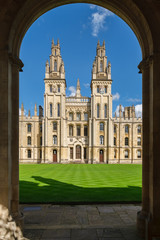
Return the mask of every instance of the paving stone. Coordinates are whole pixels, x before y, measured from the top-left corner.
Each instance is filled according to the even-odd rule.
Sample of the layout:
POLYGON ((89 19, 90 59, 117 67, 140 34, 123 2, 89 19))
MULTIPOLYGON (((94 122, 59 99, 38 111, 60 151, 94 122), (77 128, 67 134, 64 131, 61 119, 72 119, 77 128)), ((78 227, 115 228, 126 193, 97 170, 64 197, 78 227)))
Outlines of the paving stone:
POLYGON ((24 237, 25 237, 30 240, 40 240, 44 231, 45 230, 37 229, 25 229, 24 232, 24 237))
POLYGON ((71 236, 70 231, 72 230, 68 229, 54 229, 50 230, 45 230, 42 236, 42 239, 46 239, 49 238, 47 239, 62 238, 70 238, 70 234, 71 236))
POLYGON ((100 214, 107 213, 114 213, 115 212, 113 208, 112 207, 102 206, 98 206, 98 211, 99 209, 100 214))
POLYGON ((71 240, 99 240, 97 234, 96 230, 94 229, 73 229, 71 232, 71 240))
POLYGON ((110 228, 106 228, 104 229, 97 229, 97 233, 98 237, 114 238, 118 237, 116 238, 122 238, 123 236, 123 235, 120 230, 121 229, 110 228))

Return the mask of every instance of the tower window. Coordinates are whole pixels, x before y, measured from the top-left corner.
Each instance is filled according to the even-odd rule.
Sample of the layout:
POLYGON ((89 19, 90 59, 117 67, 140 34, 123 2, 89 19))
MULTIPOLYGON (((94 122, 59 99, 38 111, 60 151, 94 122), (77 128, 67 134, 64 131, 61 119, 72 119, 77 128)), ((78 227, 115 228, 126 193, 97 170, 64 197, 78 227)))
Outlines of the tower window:
POLYGON ((125 125, 125 133, 129 133, 129 126, 127 125, 125 125))
POLYGON ((101 135, 100 138, 100 145, 103 145, 104 143, 104 136, 101 135))
POLYGON ((116 135, 117 128, 115 124, 114 127, 114 132, 116 135))
POLYGON ((97 104, 97 118, 101 117, 100 116, 100 106, 101 105, 97 104))
POLYGON ((87 159, 87 149, 88 148, 84 147, 84 159, 87 159))
POLYGON ((137 158, 141 158, 141 150, 138 150, 137 153, 137 158))
POLYGON ((52 117, 52 103, 50 103, 50 117, 52 117))
POLYGON ((58 85, 58 92, 60 92, 60 85, 58 85))
POLYGON ((52 85, 49 85, 50 92, 52 92, 52 85))
POLYGON ((137 128, 137 133, 140 134, 141 132, 141 126, 139 124, 137 128))
POLYGON ((31 145, 31 137, 29 135, 27 138, 27 144, 30 145, 31 145))
POLYGON ((125 146, 128 146, 129 145, 129 141, 128 137, 125 137, 125 146))
POLYGON ((42 146, 42 135, 40 138, 40 146, 42 146))
POLYGON ((73 136, 73 126, 71 125, 69 125, 69 136, 73 136))
POLYGON ((60 117, 60 103, 58 103, 57 106, 57 116, 60 117))
POLYGON ((98 85, 97 87, 97 93, 101 92, 100 91, 100 89, 98 85))
POLYGON ((42 150, 40 149, 39 155, 40 153, 40 159, 42 159, 42 150))
POLYGON ((42 124, 40 124, 40 132, 42 132, 42 124))
POLYGON ((56 145, 57 143, 57 136, 55 134, 53 137, 53 144, 56 145))
POLYGON ((27 132, 31 132, 31 124, 28 124, 27 127, 27 132))
POLYGON ((55 57, 56 55, 56 48, 55 50, 55 57))
POLYGON ((57 122, 53 122, 53 131, 56 131, 57 129, 57 122))
POLYGON ((117 156, 117 150, 115 148, 114 153, 114 157, 116 160, 117 156))
POLYGON ((129 156, 129 151, 127 150, 125 150, 125 158, 128 158, 129 156))
POLYGON ((28 150, 27 153, 28 158, 31 158, 31 150, 28 150))
POLYGON ((141 146, 141 137, 138 137, 137 140, 137 145, 140 146, 141 146))
POLYGON ((114 146, 116 146, 116 137, 114 137, 114 146))
POLYGON ((72 121, 73 119, 73 113, 69 113, 69 120, 72 121))
POLYGON ((71 147, 70 150, 70 159, 73 159, 73 147, 71 147))
POLYGON ((104 117, 107 118, 107 104, 105 104, 104 109, 104 117))
POLYGON ((107 86, 105 86, 105 93, 107 93, 107 86))
POLYGON ((57 71, 57 61, 54 61, 54 71, 57 71))
POLYGON ((88 128, 85 124, 84 129, 84 136, 88 136, 88 128))
POLYGON ((77 113, 77 120, 80 121, 81 119, 81 113, 77 113))
POLYGON ((104 62, 100 61, 100 72, 103 72, 103 63, 104 62))
POLYGON ((102 121, 100 124, 100 131, 104 131, 104 123, 102 121))
POLYGON ((84 120, 87 121, 88 119, 88 113, 84 113, 84 120))
POLYGON ((77 136, 81 136, 81 126, 79 125, 77 125, 77 136))

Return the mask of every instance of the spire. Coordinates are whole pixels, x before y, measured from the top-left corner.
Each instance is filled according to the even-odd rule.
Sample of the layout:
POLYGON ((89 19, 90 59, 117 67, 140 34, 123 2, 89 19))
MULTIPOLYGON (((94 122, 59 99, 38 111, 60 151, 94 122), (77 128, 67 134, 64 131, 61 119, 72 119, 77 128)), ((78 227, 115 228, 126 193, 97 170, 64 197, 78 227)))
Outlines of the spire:
POLYGON ((24 116, 24 106, 22 102, 21 107, 21 116, 24 116))
POLYGON ((100 41, 98 39, 97 47, 101 46, 100 45, 100 41))
POLYGON ((60 46, 59 39, 57 41, 57 46, 59 47, 60 46))
POLYGON ((121 119, 122 115, 122 107, 123 106, 119 105, 119 116, 121 119))
POLYGON ((37 105, 35 104, 34 112, 34 116, 37 116, 37 105))
POLYGON ((105 41, 103 39, 103 46, 105 49, 105 41))
POLYGON ((28 117, 30 117, 31 116, 30 111, 29 109, 28 113, 28 117))
POLYGON ((52 39, 52 49, 54 46, 54 39, 52 39))
POLYGON ((77 83, 76 96, 77 97, 81 97, 80 88, 80 82, 78 77, 77 83))
POLYGON ((49 78, 49 61, 47 59, 45 69, 45 78, 49 78))

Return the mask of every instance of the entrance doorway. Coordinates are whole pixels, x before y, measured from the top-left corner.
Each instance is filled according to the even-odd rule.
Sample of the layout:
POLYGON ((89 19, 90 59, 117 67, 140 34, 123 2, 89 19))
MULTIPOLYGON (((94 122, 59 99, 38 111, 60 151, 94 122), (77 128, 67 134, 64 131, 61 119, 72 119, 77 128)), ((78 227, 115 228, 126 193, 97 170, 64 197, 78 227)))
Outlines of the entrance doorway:
POLYGON ((57 150, 53 150, 53 162, 57 162, 57 150))
POLYGON ((100 150, 100 162, 104 162, 104 151, 102 150, 100 150))
POLYGON ((82 146, 78 145, 76 147, 76 159, 81 159, 81 147, 82 146))

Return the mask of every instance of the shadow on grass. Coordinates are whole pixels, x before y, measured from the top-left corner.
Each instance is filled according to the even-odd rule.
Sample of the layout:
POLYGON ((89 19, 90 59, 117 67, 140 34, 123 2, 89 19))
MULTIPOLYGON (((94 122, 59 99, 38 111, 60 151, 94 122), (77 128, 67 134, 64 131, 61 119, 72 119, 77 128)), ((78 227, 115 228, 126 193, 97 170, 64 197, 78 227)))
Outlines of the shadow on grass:
POLYGON ((20 202, 23 203, 80 203, 106 203, 113 202, 111 203, 126 202, 141 202, 142 187, 130 186, 125 188, 119 187, 115 187, 89 188, 85 188, 66 183, 62 182, 52 179, 45 178, 38 176, 32 176, 33 180, 44 184, 40 187, 39 183, 26 181, 20 181, 20 202))

